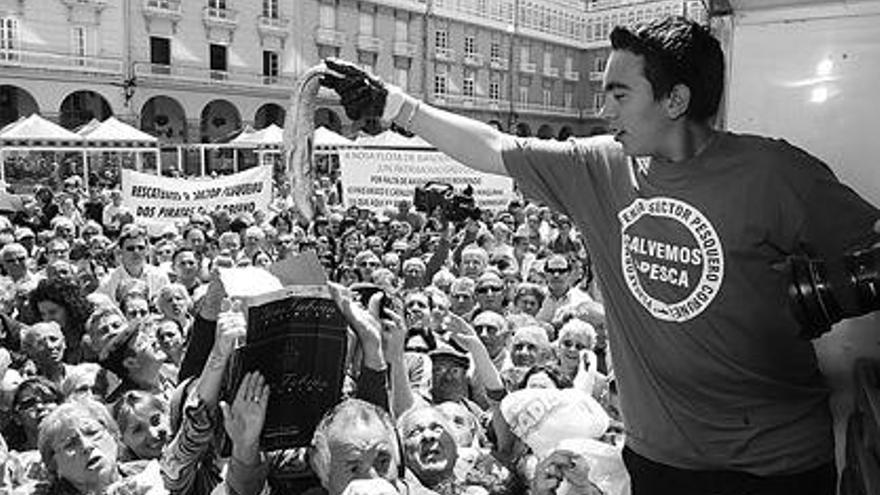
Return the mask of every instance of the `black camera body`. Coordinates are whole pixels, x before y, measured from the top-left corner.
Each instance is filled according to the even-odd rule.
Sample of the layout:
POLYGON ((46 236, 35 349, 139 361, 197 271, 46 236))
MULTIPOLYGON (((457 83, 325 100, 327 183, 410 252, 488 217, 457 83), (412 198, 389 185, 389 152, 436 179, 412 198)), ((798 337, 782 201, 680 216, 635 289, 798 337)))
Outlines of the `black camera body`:
POLYGON ((790 277, 789 298, 794 314, 802 327, 801 336, 807 339, 816 338, 829 331, 832 325, 844 319, 860 316, 880 309, 880 247, 876 246, 868 249, 852 251, 844 255, 841 260, 826 261, 800 256, 790 258, 788 264, 790 277))
POLYGON ((476 220, 480 219, 481 213, 473 196, 473 188, 469 185, 458 194, 450 184, 436 182, 428 182, 424 186, 415 188, 413 203, 417 211, 425 212, 429 217, 439 208, 444 219, 454 222, 462 222, 469 218, 476 220))

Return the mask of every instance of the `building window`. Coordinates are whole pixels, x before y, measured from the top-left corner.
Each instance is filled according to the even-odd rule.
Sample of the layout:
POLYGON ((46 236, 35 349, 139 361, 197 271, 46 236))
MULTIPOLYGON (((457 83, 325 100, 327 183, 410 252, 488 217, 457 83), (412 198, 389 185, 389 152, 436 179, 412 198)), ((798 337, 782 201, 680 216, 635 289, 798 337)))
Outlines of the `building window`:
POLYGON ((224 10, 227 8, 227 4, 226 0, 208 0, 208 7, 213 9, 224 10))
POLYGON ((151 68, 153 73, 166 74, 170 73, 171 58, 170 39, 162 37, 150 36, 150 56, 151 68))
POLYGON ((210 44, 210 63, 211 77, 214 79, 227 79, 227 46, 216 44, 210 44))
POLYGON ((358 51, 358 63, 362 69, 366 71, 371 74, 375 74, 377 54, 375 53, 363 51, 358 51))
POLYGON ((565 59, 565 73, 569 73, 573 72, 573 57, 569 56, 568 55, 565 59))
POLYGON ((9 61, 18 60, 20 47, 19 44, 19 24, 17 19, 6 17, 7 18, 0 17, 0 60, 4 60, 9 61))
POLYGON ((605 58, 600 56, 601 57, 597 57, 593 60, 594 64, 593 71, 596 72, 604 72, 605 68, 606 60, 605 58))
POLYGON ((435 32, 435 48, 444 49, 448 48, 448 32, 444 29, 437 29, 435 32))
POLYGON ((501 46, 499 42, 493 41, 490 45, 490 59, 494 61, 498 61, 502 58, 501 51, 501 46))
POLYGON ((543 58, 543 66, 544 68, 548 68, 552 67, 552 53, 548 52, 545 52, 543 58))
POLYGON ((492 100, 497 101, 501 99, 501 86, 500 81, 494 80, 489 82, 489 98, 492 100))
POLYGON ((445 96, 448 91, 448 82, 447 67, 444 65, 438 65, 435 67, 434 82, 434 92, 435 96, 445 96))
POLYGON ((598 92, 593 94, 593 112, 596 114, 600 114, 604 105, 605 99, 605 92, 598 92))
POLYGON ((552 92, 548 89, 544 89, 542 92, 542 104, 546 107, 547 107, 551 106, 552 102, 552 92))
POLYGON ((319 58, 323 59, 328 58, 339 58, 340 54, 340 48, 335 46, 322 45, 318 45, 318 52, 319 58))
POLYGON ((400 88, 405 91, 408 89, 409 79, 409 69, 405 68, 397 67, 395 70, 395 84, 400 88))
POLYGON ((407 42, 409 39, 409 23, 408 19, 397 18, 395 21, 395 40, 400 41, 407 42))
POLYGON ((469 36, 465 36, 464 43, 464 51, 465 55, 471 55, 476 53, 476 43, 475 36, 471 35, 467 35, 469 36))
POLYGON ((263 53, 263 68, 264 84, 274 84, 278 82, 279 72, 279 55, 276 51, 264 50, 263 53))
POLYGON ((319 12, 319 27, 327 29, 336 29, 336 8, 334 4, 320 3, 319 12))
POLYGON ((464 76, 462 90, 462 94, 467 97, 475 97, 475 74, 471 71, 467 71, 464 76))
POLYGON ((365 11, 361 10, 359 17, 359 33, 363 35, 369 36, 373 36, 374 34, 375 17, 372 11, 365 11))
POLYGON ((528 96, 529 91, 527 86, 521 86, 519 87, 518 102, 523 104, 527 104, 529 100, 529 94, 528 96))
POLYGON ((521 46, 520 49, 520 56, 521 64, 525 64, 529 63, 530 59, 530 47, 528 46, 521 46))
POLYGON ((268 18, 279 19, 278 0, 263 0, 263 16, 268 18))
POLYGON ((573 95, 572 91, 565 91, 564 96, 564 107, 568 109, 572 108, 573 104, 573 95))
POLYGON ((77 65, 83 65, 86 63, 85 58, 88 53, 88 33, 87 28, 80 26, 74 26, 72 29, 72 49, 74 60, 77 65))

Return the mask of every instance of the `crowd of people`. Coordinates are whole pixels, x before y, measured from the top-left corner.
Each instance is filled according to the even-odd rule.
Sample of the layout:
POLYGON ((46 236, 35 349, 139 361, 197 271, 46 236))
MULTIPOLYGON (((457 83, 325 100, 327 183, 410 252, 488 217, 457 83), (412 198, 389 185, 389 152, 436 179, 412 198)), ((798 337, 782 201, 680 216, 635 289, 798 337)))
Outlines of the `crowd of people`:
POLYGON ((445 220, 440 210, 427 215, 405 200, 382 211, 343 207, 331 181, 320 180, 324 198, 320 214, 307 223, 295 211, 288 187, 279 187, 269 210, 231 216, 221 209, 151 233, 138 223, 116 189, 84 188, 79 177, 71 175, 57 188, 40 187, 20 212, 0 218, 0 324, 2 467, 0 489, 10 493, 155 493, 256 495, 265 490, 280 493, 537 493, 602 493, 602 488, 589 478, 589 458, 571 450, 546 450, 548 442, 564 440, 542 416, 526 424, 535 400, 551 405, 544 416, 558 415, 557 428, 582 428, 586 416, 597 426, 585 436, 614 449, 621 444, 622 432, 613 370, 606 345, 602 299, 594 283, 589 253, 569 219, 524 200, 512 200, 506 209, 456 223, 445 220), (350 327, 352 347, 342 400, 319 424, 310 447, 263 453, 258 445, 270 389, 258 373, 246 375, 234 400, 221 395, 227 364, 246 327, 239 310, 230 310, 217 273, 226 267, 265 267, 312 250, 323 265, 337 302, 350 327))

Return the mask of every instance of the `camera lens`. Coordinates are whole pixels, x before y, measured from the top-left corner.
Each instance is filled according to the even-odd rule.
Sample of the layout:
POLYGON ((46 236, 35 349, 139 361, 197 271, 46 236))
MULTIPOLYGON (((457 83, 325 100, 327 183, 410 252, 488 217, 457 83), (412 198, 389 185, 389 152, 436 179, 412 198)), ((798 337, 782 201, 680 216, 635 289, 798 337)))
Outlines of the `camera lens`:
POLYGON ((790 261, 791 279, 792 283, 789 287, 789 294, 794 314, 802 328, 801 336, 808 339, 813 339, 830 330, 832 325, 840 320, 842 316, 839 305, 834 298, 828 279, 824 262, 803 257, 792 257, 790 261))
POLYGON ((844 257, 844 262, 850 277, 850 281, 856 293, 859 307, 859 313, 845 316, 858 316, 862 314, 880 309, 880 248, 874 248, 854 252, 844 257))

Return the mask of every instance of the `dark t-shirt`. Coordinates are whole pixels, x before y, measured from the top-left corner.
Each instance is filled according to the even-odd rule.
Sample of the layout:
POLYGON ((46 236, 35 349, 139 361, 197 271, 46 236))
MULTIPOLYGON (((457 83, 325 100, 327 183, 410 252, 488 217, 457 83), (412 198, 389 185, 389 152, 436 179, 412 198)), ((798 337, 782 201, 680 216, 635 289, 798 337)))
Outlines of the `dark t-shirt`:
POLYGON ((795 473, 833 460, 833 438, 827 391, 811 343, 798 337, 800 329, 787 306, 787 275, 776 267, 790 254, 803 250, 837 260, 848 246, 870 244, 877 210, 838 182, 825 164, 785 142, 750 136, 721 133, 696 158, 673 164, 628 159, 610 136, 567 141, 519 140, 503 153, 505 165, 526 195, 538 199, 572 218, 587 236, 605 298, 610 347, 619 385, 629 447, 647 458, 681 468, 742 470, 761 475, 795 473))

